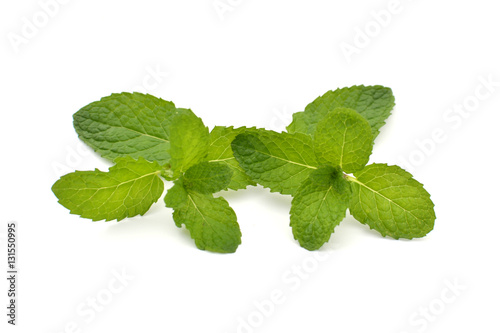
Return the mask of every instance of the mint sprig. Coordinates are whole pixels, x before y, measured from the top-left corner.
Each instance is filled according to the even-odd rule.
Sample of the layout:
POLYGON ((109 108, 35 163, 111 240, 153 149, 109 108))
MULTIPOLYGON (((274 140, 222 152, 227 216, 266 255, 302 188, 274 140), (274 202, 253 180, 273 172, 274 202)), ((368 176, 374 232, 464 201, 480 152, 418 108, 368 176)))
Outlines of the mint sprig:
POLYGON ((411 239, 424 236, 433 229, 435 219, 434 206, 427 191, 413 176, 399 167, 382 164, 367 165, 375 140, 395 104, 391 89, 379 86, 355 86, 328 92, 308 105, 303 112, 295 113, 287 132, 279 133, 263 129, 216 126, 210 131, 191 110, 178 108, 172 103, 153 96, 137 93, 114 94, 87 105, 74 114, 74 126, 80 138, 103 157, 116 163, 106 171, 77 171, 62 177, 51 187, 60 203, 74 214, 96 221, 112 221, 145 214, 163 193, 165 180, 175 182, 164 197, 165 206, 173 209, 173 220, 178 227, 186 226, 199 249, 223 253, 233 253, 241 243, 241 233, 235 213, 224 198, 213 196, 219 191, 244 189, 248 186, 259 184, 281 194, 293 196, 290 214, 290 223, 294 237, 307 250, 316 250, 328 242, 336 226, 345 218, 347 210, 359 221, 386 236, 411 239))
POLYGON ((233 158, 230 142, 238 132, 232 128, 216 127, 211 134, 201 120, 191 110, 176 108, 174 104, 152 96, 139 93, 122 93, 109 96, 85 106, 74 114, 74 126, 80 138, 103 157, 116 163, 107 171, 79 171, 63 176, 51 188, 61 204, 75 214, 97 221, 101 220, 112 221, 145 214, 164 192, 164 180, 175 181, 174 186, 168 190, 165 200, 167 206, 174 209, 173 218, 178 227, 185 225, 199 249, 225 253, 234 252, 241 242, 241 234, 235 213, 223 198, 214 198, 213 193, 230 188, 238 189, 254 184, 233 158))
POLYGON ((335 228, 345 216, 348 208, 355 219, 386 236, 409 239, 423 237, 433 229, 435 219, 434 206, 429 194, 413 176, 399 167, 382 164, 367 165, 372 151, 374 138, 395 104, 388 88, 359 86, 341 89, 324 95, 308 106, 304 112, 294 115, 294 120, 288 128, 292 133, 279 133, 263 130, 259 130, 238 135, 232 143, 233 152, 240 165, 255 182, 274 191, 293 196, 290 214, 290 223, 294 236, 305 249, 316 250, 328 241, 335 228), (346 104, 359 109, 346 108, 346 104))

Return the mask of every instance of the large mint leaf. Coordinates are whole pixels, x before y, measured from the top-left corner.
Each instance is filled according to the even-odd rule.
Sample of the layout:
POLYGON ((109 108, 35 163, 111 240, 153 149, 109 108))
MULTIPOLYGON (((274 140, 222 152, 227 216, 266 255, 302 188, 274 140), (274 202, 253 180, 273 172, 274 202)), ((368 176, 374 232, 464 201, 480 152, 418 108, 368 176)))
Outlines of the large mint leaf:
POLYGON ((428 192, 424 189, 422 184, 415 180, 411 174, 396 166, 388 166, 384 164, 371 164, 361 171, 354 174, 356 178, 348 177, 352 185, 353 194, 351 199, 349 208, 352 215, 360 222, 368 225, 379 232, 384 236, 388 235, 396 239, 403 238, 409 239, 423 237, 433 229, 435 218, 434 205, 428 192))
POLYGON ((280 133, 264 130, 258 130, 247 133, 239 134, 232 143, 232 147, 234 155, 242 168, 253 180, 265 187, 269 188, 273 192, 279 192, 283 194, 293 194, 301 184, 317 166, 316 157, 313 150, 312 141, 310 136, 299 133, 294 134, 284 133, 280 133))
POLYGON ((336 226, 344 219, 349 202, 351 192, 350 185, 343 177, 343 174, 340 168, 326 167, 314 171, 303 183, 293 197, 290 213, 290 222, 293 232, 294 238, 298 240, 301 246, 309 250, 314 250, 319 249, 322 245, 328 241, 336 226))
POLYGON ((221 197, 215 198, 210 194, 203 194, 186 189, 183 185, 182 181, 176 181, 174 186, 170 189, 165 197, 166 206, 174 209, 173 218, 177 226, 180 227, 184 224, 189 231, 196 245, 199 249, 222 253, 234 253, 241 242, 241 232, 237 222, 236 215, 225 199, 221 197))
POLYGON ((179 174, 184 172, 192 166, 204 160, 208 153, 209 141, 209 132, 207 126, 206 128, 201 119, 194 114, 191 110, 185 109, 178 109, 178 113, 172 119, 170 131, 170 142, 171 168, 175 178, 179 174))
POLYGON ((116 165, 110 168, 108 172, 97 171, 78 171, 63 176, 53 185, 52 190, 58 199, 60 204, 69 209, 71 213, 96 221, 103 220, 109 221, 115 219, 119 221, 125 218, 143 214, 147 212, 153 203, 157 201, 163 192, 164 186, 163 181, 159 176, 161 168, 157 162, 149 162, 143 159, 135 160, 130 157, 116 158, 116 165))
POLYGON ((240 166, 233 154, 231 143, 236 136, 250 129, 243 127, 238 128, 219 126, 215 126, 210 133, 210 144, 207 159, 210 163, 222 163, 228 166, 233 172, 231 180, 227 188, 234 190, 243 189, 250 185, 256 185, 240 166))
POLYGON ((338 108, 329 113, 320 121, 319 121, 314 134, 314 147, 319 163, 329 165, 340 166, 345 172, 350 173, 361 170, 367 164, 373 148, 373 141, 370 126, 366 120, 354 110, 346 108, 338 108))
POLYGON ((303 112, 298 112, 294 114, 292 123, 287 127, 287 131, 291 133, 298 132, 313 135, 316 127, 317 123, 331 111, 339 107, 344 107, 353 109, 363 116, 371 126, 373 138, 374 139, 378 136, 380 128, 385 124, 385 120, 389 117, 394 105, 394 97, 391 89, 381 86, 362 86, 355 86, 329 91, 308 105, 303 112))
POLYGON ((172 118, 177 111, 174 104, 152 96, 139 93, 121 93, 105 97, 84 107, 74 114, 74 127, 80 138, 99 153, 102 157, 112 160, 118 157, 130 156, 136 159, 142 157, 151 162, 156 161, 162 165, 168 163, 170 159, 168 152, 170 147, 169 136, 169 128, 172 118))

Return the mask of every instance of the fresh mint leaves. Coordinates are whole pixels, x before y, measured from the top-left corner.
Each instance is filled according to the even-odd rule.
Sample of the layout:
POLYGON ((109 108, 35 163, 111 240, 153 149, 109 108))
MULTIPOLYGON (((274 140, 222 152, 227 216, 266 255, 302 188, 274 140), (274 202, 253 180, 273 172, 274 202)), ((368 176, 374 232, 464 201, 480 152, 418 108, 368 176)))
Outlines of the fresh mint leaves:
POLYGON ((307 250, 317 250, 328 241, 336 226, 345 218, 347 209, 357 220, 382 234, 398 239, 423 237, 434 228, 434 206, 427 191, 409 173, 398 167, 381 164, 367 165, 373 148, 373 142, 394 106, 394 99, 391 89, 379 86, 354 86, 328 92, 307 106, 304 111, 294 114, 293 121, 287 128, 288 132, 279 133, 263 129, 216 126, 210 131, 191 110, 178 108, 172 103, 153 96, 137 93, 114 94, 84 107, 74 114, 74 126, 80 138, 103 157, 115 163, 108 171, 78 171, 62 176, 51 188, 61 204, 73 214, 96 221, 112 221, 145 214, 164 192, 164 180, 175 182, 164 197, 165 206, 173 209, 173 220, 178 227, 185 226, 199 249, 223 253, 233 253, 241 243, 241 234, 235 213, 223 197, 214 197, 215 193, 228 189, 237 190, 258 184, 280 193, 293 196, 290 214, 290 222, 294 238, 307 250))
POLYGON ((316 250, 328 241, 335 228, 345 216, 348 208, 354 218, 385 236, 410 239, 424 236, 433 229, 435 219, 434 206, 427 191, 410 174, 399 167, 382 164, 372 164, 367 166, 373 147, 374 138, 394 107, 394 99, 390 89, 378 86, 370 87, 357 86, 329 92, 317 99, 302 112, 294 114, 293 122, 287 128, 290 133, 279 133, 263 130, 256 130, 238 135, 232 144, 234 154, 244 171, 257 183, 274 191, 293 196, 290 214, 290 223, 294 236, 305 249, 316 250))
POLYGON ((80 138, 104 157, 116 163, 107 171, 79 171, 63 176, 51 188, 61 204, 75 214, 97 221, 121 220, 125 218, 144 214, 164 193, 164 182, 161 178, 175 181, 165 198, 166 205, 174 209, 173 217, 178 228, 184 224, 200 249, 218 252, 234 252, 241 242, 241 235, 234 211, 223 198, 214 198, 213 193, 230 188, 239 189, 254 184, 234 159, 230 144, 235 135, 243 131, 218 126, 211 132, 191 110, 176 108, 174 104, 152 96, 138 93, 122 93, 109 96, 85 106, 74 114, 74 126, 80 138))

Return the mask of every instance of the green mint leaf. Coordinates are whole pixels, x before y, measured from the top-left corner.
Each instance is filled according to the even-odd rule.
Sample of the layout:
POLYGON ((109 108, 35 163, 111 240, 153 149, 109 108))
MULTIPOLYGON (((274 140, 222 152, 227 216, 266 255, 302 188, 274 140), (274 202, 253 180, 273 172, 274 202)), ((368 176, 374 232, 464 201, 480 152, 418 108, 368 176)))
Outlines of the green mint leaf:
POLYGON ((130 157, 116 158, 116 165, 110 168, 108 172, 97 171, 78 171, 63 176, 53 185, 52 190, 58 199, 60 204, 69 209, 71 213, 96 221, 103 220, 109 221, 115 219, 119 221, 125 218, 144 214, 148 211, 152 204, 156 202, 162 194, 164 189, 164 182, 159 176, 161 168, 157 162, 149 162, 141 158, 136 161, 130 157))
POLYGON ((256 184, 244 171, 236 160, 231 147, 231 143, 236 136, 250 129, 243 127, 238 128, 219 126, 215 126, 210 133, 210 144, 207 159, 210 162, 219 163, 223 163, 229 167, 233 172, 232 178, 228 186, 229 189, 235 190, 244 189, 250 185, 254 186, 256 184))
POLYGON ((189 168, 183 176, 183 182, 185 187, 189 190, 205 194, 211 194, 222 190, 227 189, 232 177, 233 172, 227 165, 220 163, 201 162, 189 168))
POLYGON ((74 127, 80 138, 103 157, 112 160, 118 157, 130 156, 136 159, 142 157, 151 162, 157 161, 161 165, 168 163, 170 159, 168 152, 170 147, 169 134, 169 128, 172 118, 177 111, 174 104, 152 96, 139 93, 121 93, 105 97, 84 107, 74 114, 74 127))
POLYGON ((330 91, 319 97, 307 106, 303 112, 298 112, 294 114, 292 123, 287 127, 287 131, 291 133, 299 132, 307 134, 313 135, 317 123, 331 111, 339 107, 344 107, 353 109, 363 116, 370 124, 372 130, 373 140, 379 135, 379 129, 385 124, 385 120, 390 116, 391 111, 395 104, 392 89, 381 86, 366 86, 360 85, 330 91))
POLYGON ((182 179, 178 180, 174 181, 174 186, 168 189, 167 193, 164 198, 165 205, 169 208, 178 209, 183 206, 189 201, 188 194, 183 184, 182 179))
POLYGON ((241 243, 241 232, 237 222, 236 215, 225 199, 220 197, 215 198, 211 195, 203 194, 186 190, 183 186, 182 182, 177 181, 174 186, 170 189, 165 197, 165 202, 168 207, 174 208, 173 218, 176 224, 179 228, 184 224, 189 231, 191 236, 194 240, 197 247, 202 250, 206 250, 221 253, 233 253, 241 243))
POLYGON ((353 193, 350 203, 350 212, 360 222, 368 225, 379 232, 384 236, 388 235, 396 239, 403 238, 409 239, 423 237, 433 229, 435 218, 434 205, 428 192, 424 189, 422 184, 415 180, 411 174, 396 166, 388 166, 384 164, 371 164, 361 171, 354 174, 356 178, 348 177, 351 182, 353 193))
POLYGON ((368 162, 373 148, 373 141, 370 126, 366 120, 354 110, 346 108, 338 108, 327 114, 322 120, 318 122, 314 135, 314 147, 318 160, 319 164, 338 165, 346 172, 351 173, 361 170, 368 162))
POLYGON ((246 173, 255 181, 263 186, 268 188, 273 192, 279 192, 283 194, 293 194, 304 180, 308 178, 309 174, 316 169, 317 163, 312 144, 312 140, 310 136, 299 133, 292 134, 288 133, 280 133, 264 130, 258 130, 237 135, 232 143, 232 147, 235 158, 246 173))
POLYGON ((304 181, 293 197, 290 213, 290 223, 293 233, 295 239, 299 241, 300 245, 308 250, 316 250, 329 240, 336 226, 344 219, 349 204, 349 200, 351 193, 350 184, 343 178, 343 174, 340 168, 326 167, 313 171, 309 178, 304 181))
POLYGON ((179 174, 184 172, 192 166, 202 161, 207 156, 209 144, 209 132, 207 127, 203 124, 202 120, 195 115, 191 110, 185 109, 178 109, 178 113, 173 117, 170 129, 170 143, 171 167, 174 177, 179 174))

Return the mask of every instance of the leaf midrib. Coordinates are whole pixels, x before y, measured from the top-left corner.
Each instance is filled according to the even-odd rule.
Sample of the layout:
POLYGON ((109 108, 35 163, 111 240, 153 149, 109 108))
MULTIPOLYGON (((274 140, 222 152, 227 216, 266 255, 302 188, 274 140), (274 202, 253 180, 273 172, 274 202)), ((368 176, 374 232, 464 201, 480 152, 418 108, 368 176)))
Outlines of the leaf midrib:
POLYGON ((97 191, 102 190, 119 187, 125 184, 138 181, 140 179, 153 175, 160 175, 162 171, 155 171, 150 173, 149 173, 136 178, 131 179, 111 186, 101 187, 91 188, 93 187, 79 188, 66 188, 64 189, 70 190, 74 190, 78 191, 85 190, 95 190, 97 191))
POLYGON ((271 153, 266 153, 258 150, 254 150, 257 152, 270 157, 273 158, 284 161, 289 163, 312 169, 317 169, 317 167, 312 166, 305 164, 300 163, 289 160, 273 155, 269 154, 271 153))
POLYGON ((325 202, 326 198, 330 192, 333 187, 333 185, 331 185, 328 189, 323 197, 316 213, 314 217, 314 220, 311 224, 318 220, 319 213, 322 207, 325 202))
POLYGON ((101 122, 103 121, 93 120, 96 122, 107 126, 110 128, 115 128, 122 129, 139 134, 142 136, 150 137, 151 138, 162 141, 168 143, 171 141, 160 137, 155 136, 132 129, 128 127, 122 126, 124 125, 120 126, 111 125, 107 123, 101 122))
POLYGON ((364 187, 374 193, 378 195, 391 203, 392 203, 404 211, 408 213, 412 216, 418 221, 421 221, 422 219, 414 215, 411 211, 406 209, 392 200, 382 194, 374 189, 361 182, 357 179, 353 177, 348 177, 349 180, 354 182, 364 187))

